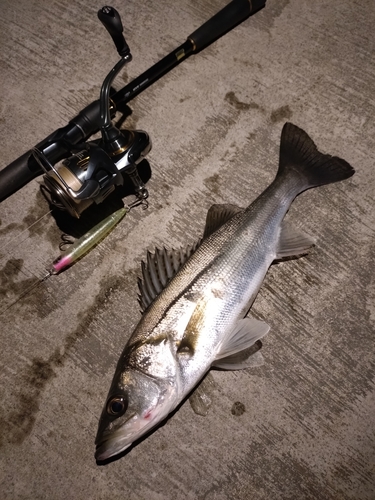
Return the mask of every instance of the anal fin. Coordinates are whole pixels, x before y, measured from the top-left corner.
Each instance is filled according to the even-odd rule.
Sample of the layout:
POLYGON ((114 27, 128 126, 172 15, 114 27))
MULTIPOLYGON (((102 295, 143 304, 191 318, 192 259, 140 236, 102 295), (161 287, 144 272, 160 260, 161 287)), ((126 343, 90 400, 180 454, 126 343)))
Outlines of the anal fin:
POLYGON ((284 221, 281 226, 281 228, 277 250, 276 259, 282 259, 288 257, 295 257, 307 254, 315 244, 313 239, 292 227, 289 223, 284 221))

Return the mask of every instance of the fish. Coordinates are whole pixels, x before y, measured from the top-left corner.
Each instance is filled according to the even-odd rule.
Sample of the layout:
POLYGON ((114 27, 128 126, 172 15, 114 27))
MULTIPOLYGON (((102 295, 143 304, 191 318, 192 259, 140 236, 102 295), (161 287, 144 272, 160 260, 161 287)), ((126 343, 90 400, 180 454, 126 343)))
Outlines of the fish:
POLYGON ((194 244, 182 249, 157 248, 154 253, 148 252, 147 261, 142 263, 142 277, 139 281, 139 300, 142 316, 120 356, 98 424, 95 457, 97 462, 106 461, 120 454, 166 419, 195 388, 211 368, 238 370, 252 366, 253 346, 269 332, 269 324, 248 315, 270 265, 276 260, 301 256, 307 253, 314 244, 312 238, 293 228, 284 218, 297 195, 311 188, 347 179, 355 173, 352 166, 341 158, 320 152, 308 134, 292 123, 285 123, 281 135, 278 171, 273 181, 246 209, 231 205, 214 205, 208 210, 203 237, 194 244))

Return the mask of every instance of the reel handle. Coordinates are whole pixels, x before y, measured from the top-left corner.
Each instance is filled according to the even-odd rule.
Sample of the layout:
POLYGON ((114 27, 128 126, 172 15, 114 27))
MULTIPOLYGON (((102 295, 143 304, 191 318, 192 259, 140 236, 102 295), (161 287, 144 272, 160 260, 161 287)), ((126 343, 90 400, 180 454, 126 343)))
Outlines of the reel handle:
POLYGON ((187 39, 190 39, 194 45, 194 53, 198 52, 207 46, 242 22, 248 17, 265 7, 266 0, 232 0, 231 2, 190 35, 187 39))
POLYGON ((119 14, 115 8, 108 6, 103 6, 98 12, 98 17, 99 19, 107 30, 116 46, 118 52, 121 57, 124 57, 130 54, 130 50, 128 45, 123 35, 123 27, 121 19, 119 14))

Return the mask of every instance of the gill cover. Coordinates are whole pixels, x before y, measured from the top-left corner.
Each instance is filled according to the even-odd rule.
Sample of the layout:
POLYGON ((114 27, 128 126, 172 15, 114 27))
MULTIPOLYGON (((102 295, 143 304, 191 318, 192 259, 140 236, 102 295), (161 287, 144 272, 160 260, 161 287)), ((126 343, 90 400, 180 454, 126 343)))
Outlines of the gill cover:
POLYGON ((119 361, 105 405, 100 418, 96 440, 96 459, 102 461, 125 450, 135 441, 159 423, 166 417, 176 404, 176 366, 171 350, 171 343, 167 336, 155 337, 150 336, 147 340, 125 348, 124 352, 119 361))

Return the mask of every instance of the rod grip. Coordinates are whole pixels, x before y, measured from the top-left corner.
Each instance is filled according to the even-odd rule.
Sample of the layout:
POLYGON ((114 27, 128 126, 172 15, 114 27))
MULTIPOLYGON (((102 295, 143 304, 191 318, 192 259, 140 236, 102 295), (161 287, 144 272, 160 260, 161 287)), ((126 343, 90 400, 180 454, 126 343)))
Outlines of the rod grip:
MULTIPOLYGON (((50 163, 54 164, 71 155, 71 148, 75 145, 85 140, 99 129, 100 119, 100 106, 99 99, 88 105, 63 128, 58 129, 35 146, 46 156, 50 163)), ((0 202, 4 200, 35 178, 44 173, 34 158, 31 151, 29 150, 10 164, 0 171, 0 202)))
POLYGON ((0 201, 2 201, 14 193, 33 179, 43 173, 42 169, 37 165, 32 156, 30 151, 28 151, 10 164, 0 171, 0 201))
POLYGON ((194 53, 198 52, 222 36, 256 12, 265 7, 266 0, 233 0, 231 2, 195 31, 188 37, 194 44, 194 53))

